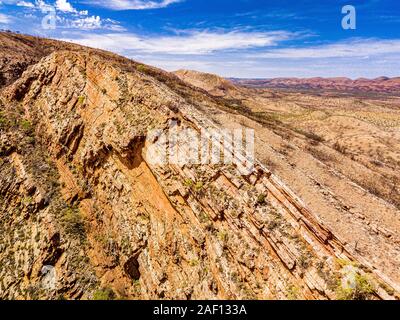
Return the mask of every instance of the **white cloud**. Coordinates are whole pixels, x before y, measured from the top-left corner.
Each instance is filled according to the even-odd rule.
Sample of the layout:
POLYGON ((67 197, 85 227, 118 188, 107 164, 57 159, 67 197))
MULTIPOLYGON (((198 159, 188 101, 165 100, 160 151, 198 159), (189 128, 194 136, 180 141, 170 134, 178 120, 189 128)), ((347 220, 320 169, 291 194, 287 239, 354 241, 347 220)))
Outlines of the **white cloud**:
MULTIPOLYGON (((98 29, 109 30, 121 32, 126 30, 117 21, 109 19, 103 19, 97 15, 89 16, 89 10, 78 10, 73 6, 69 0, 55 0, 52 2, 45 0, 33 0, 29 1, 15 0, 0 0, 0 6, 2 3, 15 5, 29 9, 33 13, 24 13, 24 18, 33 18, 38 17, 37 11, 39 11, 43 14, 53 13, 57 22, 56 24, 56 28, 65 29, 93 30, 98 29)), ((3 15, 0 18, 0 23, 6 23, 10 22, 10 17, 3 15)))
POLYGON ((56 0, 55 5, 56 9, 57 9, 63 12, 75 13, 78 11, 66 0, 56 0))
POLYGON ((102 21, 100 17, 101 16, 90 16, 92 17, 88 17, 72 20, 71 23, 71 27, 79 29, 83 29, 87 30, 94 29, 98 29, 102 27, 102 21))
POLYGON ((54 8, 54 7, 46 3, 45 1, 41 0, 36 0, 35 3, 35 8, 39 9, 41 12, 45 13, 56 10, 54 8))
POLYGON ((183 68, 218 74, 227 77, 252 78, 268 78, 291 77, 309 78, 312 77, 348 77, 353 79, 362 77, 369 78, 376 78, 381 76, 398 77, 400 68, 400 56, 380 57, 366 59, 362 58, 343 58, 339 59, 335 58, 313 59, 258 59, 244 58, 242 53, 238 52, 230 55, 221 54, 206 56, 197 56, 192 58, 189 56, 168 56, 151 54, 145 55, 131 55, 130 58, 171 71, 183 68))
POLYGON ((309 47, 302 47, 278 49, 270 50, 266 52, 251 55, 251 57, 266 58, 302 59, 331 58, 365 57, 386 54, 391 54, 400 53, 400 40, 398 39, 391 40, 371 39, 354 39, 349 41, 332 44, 328 44, 309 47))
POLYGON ((11 18, 8 16, 4 14, 1 14, 0 12, 0 24, 7 24, 11 22, 11 18))
POLYGON ((33 0, 29 1, 21 0, 4 0, 0 2, 1 3, 15 5, 20 7, 31 8, 29 9, 39 10, 44 13, 56 10, 61 13, 68 14, 76 14, 82 16, 88 16, 88 10, 79 11, 75 8, 73 6, 68 0, 55 0, 54 3, 49 3, 44 0, 33 0))
POLYGON ((68 41, 72 41, 84 45, 114 51, 125 54, 133 51, 146 53, 181 54, 191 55, 198 54, 209 54, 217 51, 246 49, 273 46, 279 42, 290 38, 291 34, 284 32, 245 32, 241 31, 223 32, 199 31, 190 31, 177 35, 166 36, 144 37, 130 33, 92 34, 81 34, 76 36, 72 39, 63 39, 68 41))
POLYGON ((396 77, 400 68, 400 39, 394 40, 370 39, 356 39, 330 44, 309 47, 287 48, 281 48, 277 46, 281 41, 301 37, 301 35, 282 32, 278 33, 262 33, 246 31, 226 32, 196 31, 184 32, 180 31, 176 35, 147 37, 129 33, 110 33, 106 34, 68 33, 69 38, 74 42, 119 53, 133 59, 169 70, 175 70, 185 68, 214 73, 229 77, 262 78, 287 77, 338 77, 343 76, 353 78, 363 77, 374 78, 381 76, 396 77), (257 49, 257 52, 249 53, 248 49, 257 49))
POLYGON ((36 6, 32 3, 27 1, 18 1, 16 4, 17 6, 30 8, 34 8, 36 6))
POLYGON ((184 1, 185 0, 163 0, 155 1, 157 0, 152 1, 146 0, 94 0, 90 1, 90 5, 94 5, 103 7, 108 8, 114 10, 138 10, 155 9, 164 8, 172 4, 184 1))

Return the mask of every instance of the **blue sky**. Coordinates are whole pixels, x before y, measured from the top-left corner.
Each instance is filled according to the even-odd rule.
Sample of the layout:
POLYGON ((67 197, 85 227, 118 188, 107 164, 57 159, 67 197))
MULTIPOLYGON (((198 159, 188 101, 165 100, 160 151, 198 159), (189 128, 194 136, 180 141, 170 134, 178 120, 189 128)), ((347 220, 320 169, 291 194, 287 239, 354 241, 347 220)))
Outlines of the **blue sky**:
POLYGON ((25 0, 0 0, 0 29, 6 29, 71 41, 116 52, 139 61, 170 70, 183 68, 215 73, 229 77, 268 78, 275 77, 310 77, 319 76, 328 77, 345 76, 353 78, 387 76, 400 76, 400 0, 327 0, 323 1, 309 0, 212 0, 25 0), (341 23, 344 16, 341 11, 344 5, 353 5, 356 9, 357 24, 355 30, 344 30, 341 23))

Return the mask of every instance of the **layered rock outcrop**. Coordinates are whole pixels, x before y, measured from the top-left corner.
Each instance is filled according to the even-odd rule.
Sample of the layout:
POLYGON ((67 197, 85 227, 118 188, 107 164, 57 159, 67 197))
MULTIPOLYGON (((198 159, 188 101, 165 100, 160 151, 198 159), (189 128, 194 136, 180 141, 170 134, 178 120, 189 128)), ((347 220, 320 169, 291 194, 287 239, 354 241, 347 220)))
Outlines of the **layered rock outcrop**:
MULTIPOLYGON (((189 129, 196 131, 218 129, 218 125, 210 120, 207 114, 219 109, 223 102, 185 84, 173 75, 103 52, 75 47, 70 50, 57 50, 29 67, 17 80, 1 92, 0 175, 0 299, 91 299, 105 293, 108 298, 167 299, 329 299, 343 298, 390 299, 398 298, 398 285, 376 270, 369 263, 352 256, 337 237, 330 232, 281 181, 257 161, 249 172, 241 169, 248 159, 236 155, 231 164, 156 164, 149 150, 163 145, 148 133, 154 130, 165 133, 173 121, 179 130, 189 129)), ((184 154, 192 141, 180 141, 175 147, 184 154)))

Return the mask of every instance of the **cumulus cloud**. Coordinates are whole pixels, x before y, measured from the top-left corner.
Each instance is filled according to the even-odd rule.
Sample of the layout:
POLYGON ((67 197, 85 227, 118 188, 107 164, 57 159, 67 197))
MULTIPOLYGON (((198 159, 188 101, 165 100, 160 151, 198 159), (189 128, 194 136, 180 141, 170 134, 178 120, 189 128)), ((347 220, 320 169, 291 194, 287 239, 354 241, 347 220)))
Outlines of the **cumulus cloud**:
POLYGON ((92 16, 88 17, 77 19, 71 21, 71 27, 79 29, 83 29, 87 30, 94 29, 98 29, 102 27, 102 19, 99 17, 101 16, 92 16))
POLYGON ((78 11, 66 0, 56 0, 55 5, 56 9, 61 10, 59 11, 65 12, 74 13, 78 11))

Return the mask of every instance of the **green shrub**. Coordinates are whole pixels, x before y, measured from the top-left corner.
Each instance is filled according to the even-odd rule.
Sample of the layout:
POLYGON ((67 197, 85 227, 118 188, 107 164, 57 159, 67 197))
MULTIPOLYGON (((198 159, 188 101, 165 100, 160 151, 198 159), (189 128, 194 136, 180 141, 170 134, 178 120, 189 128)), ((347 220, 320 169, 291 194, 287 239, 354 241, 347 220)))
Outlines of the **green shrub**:
POLYGON ((218 232, 218 237, 222 242, 226 243, 228 240, 228 233, 222 230, 218 232))
POLYGON ((200 181, 196 183, 194 187, 195 191, 199 192, 200 191, 202 190, 204 185, 203 182, 200 181))
POLYGON ((189 261, 189 265, 192 267, 194 267, 198 266, 199 262, 197 259, 193 259, 189 261))
POLYGON ((32 133, 33 131, 33 127, 32 125, 28 120, 24 119, 20 122, 20 125, 21 129, 27 133, 32 133))
POLYGON ((337 298, 340 300, 365 300, 369 299, 374 292, 374 288, 373 287, 368 280, 367 277, 356 273, 354 287, 347 286, 349 287, 344 288, 342 284, 339 285, 337 291, 337 298))
POLYGON ((262 205, 264 205, 266 202, 266 198, 265 194, 260 194, 257 199, 257 204, 262 205))
POLYGON ((286 296, 288 300, 298 300, 300 295, 300 289, 297 287, 293 285, 291 285, 287 287, 287 289, 286 296))
POLYGON ((96 290, 93 295, 93 300, 101 300, 99 301, 113 300, 117 297, 111 288, 102 288, 97 290, 96 290))
POLYGON ((68 208, 64 210, 62 219, 65 226, 67 232, 81 239, 84 239, 86 235, 84 222, 81 216, 78 208, 72 207, 68 207, 68 208))
POLYGON ((33 201, 32 197, 26 197, 24 198, 23 198, 22 202, 25 207, 30 205, 33 201))
POLYGON ((79 104, 84 104, 86 98, 84 97, 86 96, 79 96, 78 99, 79 104))
POLYGON ((138 71, 144 73, 149 69, 144 65, 140 64, 139 65, 138 64, 136 68, 137 70, 138 71))
POLYGON ((194 183, 192 179, 186 179, 185 182, 184 182, 186 186, 191 187, 195 184, 194 183))

